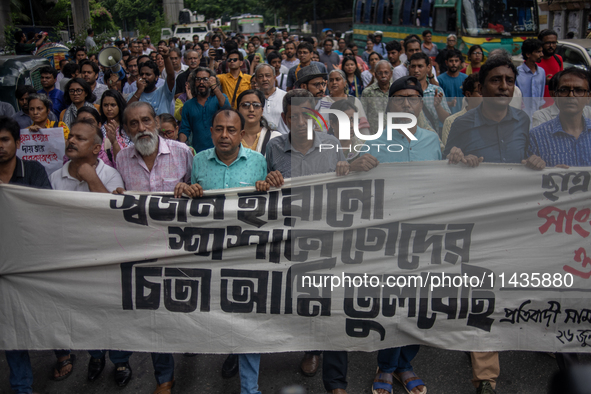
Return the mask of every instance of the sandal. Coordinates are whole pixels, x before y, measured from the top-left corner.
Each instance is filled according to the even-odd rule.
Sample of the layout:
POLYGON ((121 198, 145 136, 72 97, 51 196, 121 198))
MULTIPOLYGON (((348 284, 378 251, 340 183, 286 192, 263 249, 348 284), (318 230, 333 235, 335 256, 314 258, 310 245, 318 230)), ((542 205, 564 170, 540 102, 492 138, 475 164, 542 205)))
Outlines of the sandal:
POLYGON ((378 368, 372 386, 372 394, 378 394, 377 390, 381 389, 386 391, 391 394, 393 389, 392 385, 393 381, 393 377, 392 373, 380 372, 379 367, 378 368))
POLYGON ((55 381, 61 381, 65 379, 71 375, 73 371, 74 367, 74 363, 76 359, 76 355, 74 354, 70 354, 68 359, 61 361, 56 361, 55 365, 54 366, 54 372, 51 376, 51 378, 55 381), (56 377, 55 376, 55 372, 61 372, 64 367, 69 366, 67 365, 71 365, 72 367, 69 372, 68 372, 64 375, 56 377))
POLYGON ((408 394, 415 394, 411 391, 415 388, 422 385, 425 386, 421 392, 420 390, 420 394, 427 394, 427 389, 425 383, 412 371, 407 371, 400 374, 393 372, 393 377, 400 382, 405 389, 408 394))

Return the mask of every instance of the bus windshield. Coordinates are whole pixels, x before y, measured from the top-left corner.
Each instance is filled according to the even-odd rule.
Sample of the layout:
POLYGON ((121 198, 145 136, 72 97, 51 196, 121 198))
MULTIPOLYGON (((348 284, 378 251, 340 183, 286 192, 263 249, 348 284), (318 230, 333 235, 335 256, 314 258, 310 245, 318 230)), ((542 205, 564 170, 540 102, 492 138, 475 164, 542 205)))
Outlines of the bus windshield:
POLYGON ((537 6, 535 0, 507 1, 509 0, 462 0, 462 22, 463 33, 472 36, 498 34, 508 35, 520 33, 537 33, 538 27, 536 21, 537 6))
POLYGON ((239 32, 248 34, 264 32, 264 27, 262 18, 245 18, 238 21, 239 28, 239 32))

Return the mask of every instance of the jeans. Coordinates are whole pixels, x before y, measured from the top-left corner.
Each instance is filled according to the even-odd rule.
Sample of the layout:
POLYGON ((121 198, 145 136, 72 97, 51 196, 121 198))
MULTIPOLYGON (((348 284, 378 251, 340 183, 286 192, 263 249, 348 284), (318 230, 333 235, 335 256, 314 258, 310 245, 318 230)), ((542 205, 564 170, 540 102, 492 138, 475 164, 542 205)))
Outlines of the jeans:
POLYGON ((410 364, 419 351, 420 345, 410 345, 408 346, 384 349, 378 352, 378 364, 380 371, 388 373, 399 372, 399 373, 413 370, 412 365, 410 364))
POLYGON ((9 379, 12 390, 16 393, 21 394, 28 394, 32 393, 33 375, 28 351, 24 350, 15 350, 11 351, 5 351, 5 355, 10 369, 10 377, 9 379))
POLYGON ((109 358, 113 364, 122 363, 128 362, 130 357, 134 353, 129 351, 107 350, 93 350, 88 352, 92 357, 96 359, 100 359, 104 357, 107 351, 109 352, 109 358))
POLYGON ((153 364, 155 377, 159 386, 167 382, 171 382, 174 378, 174 358, 172 354, 168 353, 151 353, 152 360, 153 364))
POLYGON ((345 351, 324 351, 323 354, 322 374, 323 384, 327 392, 337 389, 341 389, 345 390, 347 386, 348 353, 345 351))
POLYGON ((260 354, 239 354, 239 370, 241 390, 239 394, 262 394, 258 389, 258 382, 260 358, 260 354))

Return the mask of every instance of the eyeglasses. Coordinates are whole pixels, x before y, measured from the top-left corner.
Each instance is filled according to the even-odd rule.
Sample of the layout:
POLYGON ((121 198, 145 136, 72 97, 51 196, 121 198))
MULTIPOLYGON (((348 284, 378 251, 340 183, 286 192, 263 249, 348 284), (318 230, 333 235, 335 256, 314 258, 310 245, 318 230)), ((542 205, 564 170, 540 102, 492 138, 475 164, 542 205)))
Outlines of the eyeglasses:
POLYGON ((327 83, 326 81, 322 82, 318 82, 310 85, 315 87, 317 89, 321 89, 326 87, 327 83))
POLYGON ((230 62, 231 63, 239 61, 239 58, 230 58, 226 60, 228 61, 226 62, 230 62))
POLYGON ((577 88, 571 89, 563 87, 564 88, 560 88, 556 89, 556 92, 557 96, 562 97, 568 97, 572 91, 574 97, 584 97, 589 91, 582 88, 577 88))
POLYGON ((260 103, 250 102, 244 102, 240 104, 241 108, 248 109, 250 109, 251 105, 254 109, 259 109, 263 107, 264 106, 260 103))
POLYGON ((69 92, 71 94, 81 94, 85 91, 82 89, 70 89, 69 92))
POLYGON ((164 137, 172 137, 174 135, 175 131, 176 130, 168 130, 162 129, 160 132, 160 134, 164 137))
POLYGON ((483 55, 483 53, 481 52, 473 52, 472 55, 483 55))
POLYGON ((203 78, 196 77, 195 79, 195 83, 199 83, 208 81, 209 79, 209 77, 203 78))
POLYGON ((398 105, 402 105, 403 104, 406 99, 410 105, 415 105, 419 103, 420 103, 422 98, 419 96, 395 96, 390 98, 394 104, 398 105))

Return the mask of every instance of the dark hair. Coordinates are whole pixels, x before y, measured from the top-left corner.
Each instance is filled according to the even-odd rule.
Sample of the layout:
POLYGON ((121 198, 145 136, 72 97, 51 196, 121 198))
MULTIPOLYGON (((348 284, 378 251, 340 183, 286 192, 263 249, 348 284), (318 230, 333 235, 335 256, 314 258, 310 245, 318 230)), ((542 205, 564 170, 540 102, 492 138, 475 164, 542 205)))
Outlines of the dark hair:
POLYGON ((242 53, 237 50, 233 50, 227 53, 227 59, 229 59, 231 55, 238 55, 239 60, 242 61, 244 60, 242 53))
MULTIPOLYGON (((113 72, 110 68, 106 68, 103 76, 104 81, 108 81, 112 75, 117 74, 118 76, 118 74, 113 72)), ((127 81, 127 76, 126 76, 122 79, 121 80, 121 85, 124 86, 127 81)), ((113 87, 109 89, 114 89, 114 87, 113 87)))
POLYGON ((430 30, 426 30, 422 32, 422 36, 425 37, 425 36, 431 34, 432 36, 432 32, 430 30))
POLYGON ((97 64, 89 60, 84 60, 79 64, 80 70, 81 71, 82 71, 82 67, 86 65, 90 65, 94 73, 98 75, 100 70, 97 64))
MULTIPOLYGON (((237 107, 239 107, 243 98, 247 95, 253 94, 256 95, 259 99, 260 102, 263 106, 263 110, 266 101, 265 96, 260 90, 256 90, 250 89, 241 93, 238 97, 236 103, 237 103, 237 107)), ((262 115, 260 122, 260 126, 268 129, 269 127, 267 120, 262 115)))
POLYGON ((405 37, 403 41, 408 41, 412 39, 415 39, 421 42, 421 38, 416 34, 409 34, 409 35, 405 37))
POLYGON ((215 113, 212 119, 212 127, 215 120, 217 116, 221 113, 234 113, 238 115, 240 120, 241 126, 241 130, 244 130, 245 126, 245 118, 236 110, 232 108, 222 108, 215 113))
POLYGON ((267 63, 270 64, 271 62, 272 61, 278 58, 281 59, 281 55, 278 52, 274 51, 267 55, 267 63))
POLYGON ((120 125, 123 125, 123 113, 127 105, 127 102, 119 92, 115 90, 109 89, 104 92, 102 96, 99 109, 101 116, 101 123, 105 124, 107 122, 107 118, 103 113, 102 105, 105 98, 107 97, 111 97, 115 100, 117 105, 119 109, 118 120, 120 125))
POLYGON ((345 63, 348 61, 353 61, 353 62, 355 65, 355 69, 354 73, 357 78, 361 79, 361 72, 357 64, 356 58, 353 56, 344 56, 341 65, 341 69, 346 75, 345 68, 345 63))
POLYGON ((409 58, 409 62, 411 62, 414 60, 424 60, 427 66, 430 64, 430 57, 421 51, 414 54, 409 58))
POLYGON ((402 46, 399 41, 395 40, 394 40, 387 42, 385 49, 386 47, 386 51, 390 51, 395 50, 399 52, 402 50, 402 46))
POLYGON ((143 55, 143 54, 137 57, 138 61, 138 67, 141 67, 142 64, 151 59, 149 55, 143 55), (146 59, 148 60, 144 61, 139 60, 144 58, 148 58, 146 59))
POLYGON ((75 63, 68 63, 63 67, 62 71, 62 75, 63 74, 65 78, 72 78, 79 70, 79 65, 75 63))
POLYGON ((548 83, 548 85, 549 91, 553 91, 556 90, 557 85, 561 75, 561 72, 557 72, 559 73, 554 74, 548 83))
POLYGON ((306 41, 303 41, 298 45, 297 50, 298 51, 301 49, 305 49, 312 53, 314 49, 312 44, 306 41))
MULTIPOLYGON (((132 55, 131 54, 128 50, 124 50, 126 51, 122 51, 122 58, 128 56, 128 57, 132 55)), ((129 59, 130 58, 126 59, 129 60, 129 59)))
POLYGON ((95 137, 98 138, 99 144, 102 144, 103 140, 103 135, 101 129, 90 120, 88 119, 78 119, 78 117, 81 113, 86 112, 92 114, 94 117, 94 114, 90 111, 91 107, 82 107, 78 112, 77 117, 70 125, 70 129, 71 131, 75 125, 81 124, 90 125, 88 126, 92 127, 95 133, 95 137), (86 109, 83 111, 81 110, 86 109))
POLYGON ((68 63, 69 61, 66 59, 61 59, 58 64, 59 64, 60 68, 62 68, 62 63, 64 62, 68 63))
POLYGON ((458 49, 454 49, 452 50, 448 50, 447 53, 445 60, 448 60, 454 58, 458 58, 462 63, 464 60, 464 58, 462 53, 458 49))
POLYGON ((187 79, 187 81, 189 84, 193 97, 197 97, 198 95, 197 87, 195 83, 195 79, 198 73, 201 72, 207 72, 211 78, 211 76, 216 76, 216 72, 209 68, 205 67, 198 67, 190 73, 187 79))
POLYGON ((221 36, 218 34, 213 34, 211 38, 211 42, 212 41, 216 38, 218 38, 221 42, 221 36))
POLYGON ((140 69, 146 67, 151 68, 157 78, 158 77, 160 76, 160 71, 157 65, 154 61, 150 60, 147 61, 142 63, 141 64, 140 69))
POLYGON ((376 52, 372 52, 368 57, 368 64, 372 56, 378 56, 379 60, 383 60, 383 56, 380 53, 376 52))
POLYGON ((303 37, 302 40, 302 42, 307 42, 311 44, 312 45, 314 45, 314 37, 303 37))
MULTIPOLYGON (((201 49, 202 53, 204 50, 204 46, 202 42, 198 42, 195 46, 197 46, 201 49)), ((194 48, 195 50, 195 47, 194 48)))
POLYGON ((20 141, 20 127, 18 123, 13 118, 5 116, 0 116, 0 131, 4 131, 5 130, 9 132, 12 136, 15 142, 20 141))
POLYGON ((499 55, 497 56, 493 56, 489 57, 487 61, 484 63, 479 71, 479 81, 481 85, 483 85, 489 72, 495 68, 505 66, 510 68, 513 72, 516 77, 518 75, 517 70, 511 59, 507 56, 499 55))
POLYGON ((334 46, 333 40, 330 38, 326 38, 323 42, 323 46, 328 42, 329 42, 334 46))
POLYGON ((56 69, 50 66, 44 66, 46 67, 42 67, 39 72, 40 75, 46 74, 50 74, 54 77, 52 78, 56 78, 58 73, 56 69))
POLYGON ((313 50, 312 53, 313 54, 317 55, 318 56, 319 56, 319 52, 317 50, 313 50))
POLYGON ((78 118, 79 117, 81 113, 87 113, 91 115, 95 120, 97 124, 102 123, 101 121, 101 117, 98 111, 93 107, 83 106, 77 111, 77 115, 76 118, 78 118))
POLYGON ((70 87, 74 83, 78 83, 82 88, 85 91, 86 95, 85 101, 93 104, 96 99, 95 95, 94 95, 90 86, 84 79, 80 78, 74 78, 69 80, 65 87, 64 92, 64 96, 65 104, 68 106, 72 104, 72 101, 69 92, 70 87))
POLYGON ((19 85, 16 90, 15 92, 15 96, 19 101, 26 94, 33 94, 37 92, 33 86, 29 85, 19 85))
POLYGON ((170 54, 170 52, 175 52, 180 57, 178 58, 182 57, 182 52, 179 48, 175 47, 174 47, 170 49, 169 56, 170 54))
MULTIPOLYGON (((337 100, 330 106, 330 109, 335 109, 344 112, 352 108, 356 112, 358 112, 358 109, 353 98, 348 98, 337 100)), ((338 119, 337 116, 331 113, 329 115, 330 125, 329 134, 335 135, 334 133, 332 125, 338 123, 338 119)))
POLYGON ((176 119, 171 115, 168 113, 164 113, 162 114, 157 116, 161 124, 164 123, 170 123, 176 126, 178 126, 176 119))
MULTIPOLYGON (((126 61, 125 63, 127 68, 128 66, 129 68, 129 63, 134 60, 137 60, 138 58, 134 56, 130 56, 126 61)), ((139 67, 139 64, 138 65, 139 67)))
POLYGON ((469 48, 467 56, 468 56, 468 59, 472 54, 474 54, 472 53, 478 49, 480 49, 482 53, 483 51, 483 50, 481 46, 479 45, 473 45, 473 46, 469 48))
POLYGON ((420 46, 421 42, 421 41, 413 37, 413 38, 404 41, 404 45, 405 51, 406 52, 408 48, 408 45, 412 43, 419 43, 420 46))
MULTIPOLYGON (((16 31, 15 31, 13 35, 14 39, 18 42, 20 42, 21 39, 24 34, 24 32, 20 30, 16 31)), ((20 131, 19 134, 20 136, 20 131)))
POLYGON ((288 44, 289 45, 293 45, 294 47, 294 49, 296 49, 295 44, 293 41, 288 41, 284 44, 284 48, 286 48, 288 44))
POLYGON ((195 33, 192 37, 193 40, 196 36, 198 38, 200 37, 196 34, 195 33))
POLYGON ((527 39, 523 41, 521 49, 521 53, 524 60, 527 60, 527 55, 531 54, 536 51, 543 47, 543 42, 537 39, 527 39))
POLYGON ((235 41, 231 40, 227 40, 224 45, 224 49, 229 53, 230 52, 235 51, 238 49, 238 45, 235 41))
POLYGON ((557 32, 551 29, 544 29, 539 33, 538 38, 541 41, 543 41, 543 38, 547 36, 553 35, 558 37, 558 36, 557 32))
POLYGON ((161 46, 161 44, 167 45, 168 43, 164 40, 160 40, 157 44, 157 46, 161 46))
POLYGON ((479 83, 479 74, 478 72, 474 72, 465 79, 462 84, 461 88, 464 95, 468 92, 473 92, 475 91, 476 83, 479 83))
POLYGON ((303 99, 310 102, 310 106, 314 109, 315 103, 313 96, 308 90, 302 89, 294 89, 286 93, 283 98, 282 105, 283 113, 287 114, 288 107, 292 106, 292 101, 295 97, 295 99, 303 99))
POLYGON ((85 47, 81 46, 79 47, 75 47, 74 46, 73 51, 75 55, 76 53, 81 51, 85 53, 85 54, 87 53, 87 49, 85 47))
POLYGON ((88 28, 87 31, 87 33, 88 35, 92 34, 94 30, 92 28, 88 28))
POLYGON ((559 87, 560 79, 567 75, 571 75, 578 78, 585 80, 588 84, 588 91, 591 87, 591 75, 588 71, 575 67, 569 67, 560 72, 558 78, 554 87, 556 89, 559 87))
POLYGON ((278 50, 282 45, 283 41, 280 39, 275 39, 273 42, 273 46, 275 46, 278 50))
POLYGON ((251 42, 253 40, 256 39, 260 42, 261 41, 260 38, 261 37, 259 37, 255 35, 256 36, 252 36, 250 39, 251 42))
POLYGON ((277 47, 273 46, 274 45, 270 45, 266 47, 265 50, 266 51, 270 50, 273 51, 277 50, 277 47))

